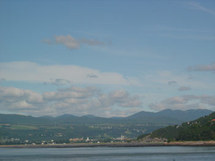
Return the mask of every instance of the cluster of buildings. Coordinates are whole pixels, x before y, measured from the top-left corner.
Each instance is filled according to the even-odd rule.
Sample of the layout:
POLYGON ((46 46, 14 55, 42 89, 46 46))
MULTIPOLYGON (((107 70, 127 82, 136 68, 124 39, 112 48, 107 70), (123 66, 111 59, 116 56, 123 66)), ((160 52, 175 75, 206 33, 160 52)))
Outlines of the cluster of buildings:
MULTIPOLYGON (((114 138, 89 138, 91 137, 82 138, 84 137, 80 138, 70 138, 68 143, 94 143, 109 142, 113 143, 114 142, 126 142, 131 141, 131 139, 124 137, 126 136, 121 135, 120 137, 114 138)), ((38 141, 24 140, 22 141, 18 138, 7 138, 9 139, 0 140, 0 144, 30 144, 34 145, 39 144, 43 145, 46 144, 56 144, 56 141, 55 140, 51 140, 45 141, 44 140, 38 141)), ((67 143, 62 143, 65 144, 67 143)))
POLYGON ((126 136, 121 135, 120 137, 116 138, 107 138, 109 139, 105 138, 89 138, 91 137, 83 138, 84 137, 80 138, 71 138, 69 139, 70 143, 84 143, 82 142, 89 143, 93 143, 108 142, 126 142, 131 140, 131 139, 124 137, 126 136))

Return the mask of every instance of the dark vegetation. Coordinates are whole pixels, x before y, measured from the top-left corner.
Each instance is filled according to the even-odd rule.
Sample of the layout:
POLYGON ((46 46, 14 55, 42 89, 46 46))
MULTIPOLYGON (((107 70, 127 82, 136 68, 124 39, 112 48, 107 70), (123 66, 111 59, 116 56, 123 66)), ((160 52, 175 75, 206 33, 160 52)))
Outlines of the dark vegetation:
MULTIPOLYGON (((68 143, 70 138, 83 138, 84 141, 88 137, 100 141, 111 141, 115 138, 121 137, 122 135, 126 138, 135 138, 140 135, 144 133, 148 133, 160 128, 180 123, 194 119, 211 113, 211 111, 207 110, 195 110, 181 111, 165 110, 160 112, 155 113, 149 112, 140 112, 131 116, 127 117, 104 118, 87 115, 85 116, 79 117, 71 115, 64 115, 57 117, 51 117, 47 116, 41 117, 37 117, 18 115, 4 114, 0 114, 0 143, 3 144, 38 143, 53 143, 51 142, 60 143, 68 143)), ((174 127, 167 127, 173 130, 174 132, 174 127)), ((159 132, 159 134, 164 135, 164 132, 159 132)), ((175 138, 173 137, 167 137, 170 138, 175 138)))
POLYGON ((193 121, 190 121, 183 123, 180 125, 169 126, 165 128, 163 128, 156 130, 150 134, 146 135, 142 135, 138 137, 138 139, 142 139, 146 137, 146 136, 150 136, 152 138, 165 138, 169 140, 170 141, 198 141, 203 140, 201 141, 215 140, 215 121, 212 119, 215 119, 215 112, 214 112, 210 114, 210 115, 202 117, 193 121))

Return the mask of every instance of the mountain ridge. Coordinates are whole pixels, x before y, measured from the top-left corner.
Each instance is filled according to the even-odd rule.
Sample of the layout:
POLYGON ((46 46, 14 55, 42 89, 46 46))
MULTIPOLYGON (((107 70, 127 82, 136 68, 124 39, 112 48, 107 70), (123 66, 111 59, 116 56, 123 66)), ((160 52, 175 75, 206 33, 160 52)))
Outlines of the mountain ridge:
POLYGON ((66 114, 54 117, 48 115, 37 117, 27 115, 13 114, 0 114, 0 123, 3 122, 9 121, 9 122, 14 120, 17 118, 19 118, 25 120, 27 119, 34 120, 40 119, 44 121, 48 120, 52 120, 61 121, 69 119, 67 120, 73 121, 76 119, 93 119, 106 120, 104 121, 111 120, 136 120, 136 121, 144 119, 145 121, 146 119, 165 118, 174 119, 178 121, 190 121, 202 116, 207 115, 213 112, 213 111, 206 109, 193 109, 184 111, 182 110, 176 110, 167 109, 157 112, 155 112, 141 111, 134 114, 130 115, 126 117, 108 117, 110 118, 96 116, 92 115, 88 115, 78 116, 71 114, 66 114), (7 119, 7 117, 10 117, 10 120, 7 119))
POLYGON ((24 143, 26 139, 32 142, 36 142, 41 143, 41 140, 46 141, 54 140, 59 143, 68 142, 70 138, 91 138, 99 140, 110 140, 110 138, 118 138, 122 136, 126 138, 135 138, 140 135, 145 133, 149 133, 157 129, 171 125, 175 125, 186 121, 192 120, 201 116, 204 116, 212 112, 209 110, 205 110, 184 111, 180 111, 168 110, 155 113, 151 112, 145 112, 143 111, 127 117, 110 118, 106 118, 89 115, 81 116, 76 116, 68 114, 56 117, 42 116, 44 117, 36 117, 20 115, 10 114, 0 114, 0 143, 2 139, 8 141, 14 144, 13 140, 16 138, 19 142, 24 143), (178 118, 174 117, 173 112, 178 118), (184 114, 187 117, 183 117, 184 114))

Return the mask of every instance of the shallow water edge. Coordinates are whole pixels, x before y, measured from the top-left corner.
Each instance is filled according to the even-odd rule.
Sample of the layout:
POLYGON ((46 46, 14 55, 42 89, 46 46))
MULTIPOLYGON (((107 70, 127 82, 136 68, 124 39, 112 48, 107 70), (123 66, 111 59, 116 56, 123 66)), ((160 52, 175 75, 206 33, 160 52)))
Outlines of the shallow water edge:
POLYGON ((124 143, 82 143, 64 144, 43 144, 45 145, 38 144, 34 145, 30 144, 22 145, 0 145, 0 148, 69 148, 88 147, 138 147, 157 146, 215 146, 215 141, 187 141, 183 142, 179 142, 161 143, 144 143, 140 142, 124 143))

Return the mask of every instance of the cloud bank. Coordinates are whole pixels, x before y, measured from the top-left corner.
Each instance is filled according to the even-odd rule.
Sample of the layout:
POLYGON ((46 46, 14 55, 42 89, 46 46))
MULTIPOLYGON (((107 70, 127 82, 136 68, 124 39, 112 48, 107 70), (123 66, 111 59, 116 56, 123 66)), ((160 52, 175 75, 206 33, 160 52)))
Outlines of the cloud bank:
POLYGON ((178 88, 178 91, 187 91, 191 90, 191 88, 186 86, 182 86, 178 88))
POLYGON ((203 95, 198 95, 200 96, 194 95, 184 95, 180 96, 177 96, 169 98, 164 100, 159 103, 156 103, 150 104, 150 107, 155 110, 159 110, 158 111, 166 109, 177 109, 181 110, 196 109, 208 109, 215 110, 214 108, 215 106, 215 96, 203 95))
POLYGON ((54 92, 45 92, 42 94, 34 92, 30 90, 26 90, 12 87, 0 87, 0 110, 2 111, 20 113, 32 115, 36 116, 47 115, 53 115, 53 116, 65 114, 83 115, 87 114, 91 114, 99 116, 104 116, 108 117, 113 116, 122 116, 130 114, 133 110, 133 113, 139 111, 142 104, 140 97, 136 95, 130 95, 127 91, 123 90, 117 90, 105 93, 94 87, 74 87, 68 88, 60 89, 54 92))
POLYGON ((79 49, 81 45, 96 46, 102 46, 106 44, 104 42, 92 39, 85 39, 87 38, 77 39, 75 38, 70 35, 65 36, 63 35, 58 35, 60 36, 55 36, 55 39, 54 40, 44 39, 42 42, 46 43, 50 45, 51 44, 59 44, 64 46, 71 50, 78 49, 79 49))
POLYGON ((5 79, 9 81, 25 81, 32 82, 51 83, 56 85, 65 84, 95 84, 118 85, 140 85, 139 81, 135 79, 131 78, 126 78, 122 75, 118 73, 112 72, 102 72, 98 70, 79 66, 71 65, 41 65, 36 63, 30 62, 11 62, 9 63, 0 63, 0 79, 5 79))

